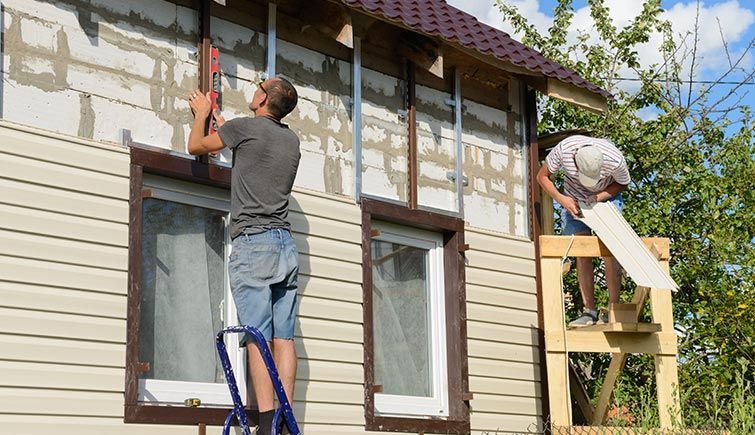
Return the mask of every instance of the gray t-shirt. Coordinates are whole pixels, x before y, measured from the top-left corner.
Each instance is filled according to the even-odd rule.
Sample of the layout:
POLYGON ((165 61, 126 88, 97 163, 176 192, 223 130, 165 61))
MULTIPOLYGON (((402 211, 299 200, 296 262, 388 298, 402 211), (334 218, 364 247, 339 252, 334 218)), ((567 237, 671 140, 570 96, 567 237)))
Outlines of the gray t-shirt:
POLYGON ((289 229, 288 214, 289 198, 297 171, 300 158, 299 139, 286 125, 267 117, 243 117, 229 120, 217 131, 223 144, 231 149, 233 154, 231 185, 231 237, 234 238, 243 232, 253 234, 277 228, 289 229))

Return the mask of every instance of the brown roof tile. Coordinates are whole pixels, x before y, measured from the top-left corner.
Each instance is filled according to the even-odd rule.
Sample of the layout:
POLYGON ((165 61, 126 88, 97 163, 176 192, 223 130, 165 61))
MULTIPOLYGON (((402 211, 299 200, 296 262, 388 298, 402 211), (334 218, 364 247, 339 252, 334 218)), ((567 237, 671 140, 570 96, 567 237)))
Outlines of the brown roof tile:
POLYGON ((576 72, 542 56, 539 52, 511 38, 507 33, 480 22, 475 17, 449 5, 443 0, 340 0, 347 5, 404 25, 424 34, 436 36, 508 62, 531 71, 583 88, 608 98, 612 98, 610 93, 579 76, 576 72))

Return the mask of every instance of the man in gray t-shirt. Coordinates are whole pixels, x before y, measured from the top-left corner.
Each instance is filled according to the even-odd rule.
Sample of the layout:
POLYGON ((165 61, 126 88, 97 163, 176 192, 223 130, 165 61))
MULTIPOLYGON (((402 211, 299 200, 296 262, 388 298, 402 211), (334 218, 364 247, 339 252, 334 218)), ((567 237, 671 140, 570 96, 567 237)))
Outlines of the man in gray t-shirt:
MULTIPOLYGON (((281 120, 293 110, 297 101, 297 93, 292 84, 279 76, 259 83, 249 106, 256 116, 233 119, 227 122, 216 113, 212 114, 219 125, 218 134, 204 136, 204 126, 211 113, 209 96, 194 91, 188 100, 195 116, 188 144, 190 154, 205 154, 229 147, 233 153, 233 166, 231 180, 231 226, 232 250, 229 259, 229 276, 240 323, 258 328, 271 346, 277 367, 289 401, 292 403, 297 361, 293 340, 298 282, 298 252, 290 231, 288 216, 289 199, 300 159, 299 139, 281 120)), ((259 351, 249 337, 244 337, 249 356, 250 371, 260 413, 258 433, 271 433, 274 410, 274 393, 270 379, 259 351)))

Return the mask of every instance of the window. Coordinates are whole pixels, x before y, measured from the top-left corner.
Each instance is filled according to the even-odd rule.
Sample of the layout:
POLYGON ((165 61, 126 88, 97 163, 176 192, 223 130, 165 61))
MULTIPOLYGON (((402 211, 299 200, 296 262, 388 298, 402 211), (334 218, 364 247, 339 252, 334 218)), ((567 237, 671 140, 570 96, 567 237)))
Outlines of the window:
MULTIPOLYGON (((139 402, 182 405, 187 398, 198 398, 204 406, 232 405, 221 364, 215 352, 214 335, 223 327, 238 323, 227 277, 227 259, 230 252, 230 242, 228 234, 229 193, 219 189, 215 192, 205 187, 205 196, 172 190, 176 188, 191 192, 191 184, 172 181, 159 177, 151 176, 144 179, 141 238, 141 268, 139 346, 139 362, 148 364, 139 376, 139 402)), ((229 354, 237 356, 235 373, 244 398, 244 358, 236 340, 228 340, 229 354)))
POLYGON ((364 322, 366 411, 366 430, 459 433, 469 433, 469 395, 468 391, 463 256, 463 220, 450 216, 422 210, 411 210, 402 206, 362 197, 364 322))
MULTIPOLYGON (((229 240, 230 172, 228 168, 198 163, 192 159, 171 153, 132 147, 129 253, 129 281, 125 422, 180 424, 222 424, 232 403, 223 371, 215 350, 215 335, 222 327, 238 324, 227 275, 227 263, 231 245, 229 240), (202 404, 196 408, 186 407, 184 401, 190 398, 199 398, 202 404)), ((246 398, 245 351, 238 344, 237 337, 230 335, 226 342, 242 398, 246 398)))
POLYGON ((440 234, 411 228, 375 222, 372 227, 379 230, 380 234, 372 239, 372 271, 374 358, 375 383, 382 386, 382 392, 375 395, 375 411, 380 415, 419 416, 448 416, 448 391, 445 346, 445 312, 443 274, 443 240, 440 234))

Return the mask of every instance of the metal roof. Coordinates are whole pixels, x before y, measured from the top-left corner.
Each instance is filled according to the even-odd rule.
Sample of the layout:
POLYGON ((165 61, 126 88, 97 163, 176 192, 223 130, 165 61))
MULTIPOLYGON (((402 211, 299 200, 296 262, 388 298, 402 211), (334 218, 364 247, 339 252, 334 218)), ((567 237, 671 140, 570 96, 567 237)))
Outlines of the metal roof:
POLYGON ((443 0, 339 0, 344 4, 427 35, 435 36, 507 62, 535 73, 588 90, 609 100, 613 96, 607 91, 581 77, 574 71, 556 62, 546 58, 536 50, 526 46, 510 37, 507 33, 480 22, 473 16, 449 5, 443 0))

